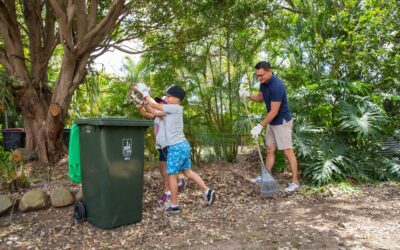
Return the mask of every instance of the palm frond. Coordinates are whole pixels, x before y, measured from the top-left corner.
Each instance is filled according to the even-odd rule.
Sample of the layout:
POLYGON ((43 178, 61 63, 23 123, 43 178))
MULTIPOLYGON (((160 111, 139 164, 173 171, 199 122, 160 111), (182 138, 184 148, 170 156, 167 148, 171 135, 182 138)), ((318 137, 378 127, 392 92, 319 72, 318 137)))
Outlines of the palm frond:
POLYGON ((330 139, 326 138, 322 138, 321 143, 316 149, 312 156, 305 162, 303 164, 305 167, 304 173, 305 177, 311 181, 311 182, 319 185, 328 183, 338 179, 342 178, 343 174, 343 169, 353 162, 348 158, 346 154, 347 148, 343 142, 330 139))
POLYGON ((391 179, 400 180, 400 160, 395 158, 393 160, 393 158, 391 159, 386 159, 385 163, 387 167, 388 179, 391 179))
POLYGON ((312 155, 315 149, 315 145, 318 145, 319 142, 317 142, 320 138, 320 136, 323 131, 322 129, 311 125, 307 125, 302 122, 301 121, 300 125, 295 125, 293 136, 293 141, 297 154, 301 157, 307 157, 312 155))
POLYGON ((353 104, 348 104, 344 106, 340 113, 341 116, 339 120, 340 122, 340 127, 343 129, 352 131, 356 133, 360 137, 377 136, 382 133, 383 129, 382 125, 387 121, 387 117, 385 116, 384 111, 375 104, 366 100, 362 100, 353 104))

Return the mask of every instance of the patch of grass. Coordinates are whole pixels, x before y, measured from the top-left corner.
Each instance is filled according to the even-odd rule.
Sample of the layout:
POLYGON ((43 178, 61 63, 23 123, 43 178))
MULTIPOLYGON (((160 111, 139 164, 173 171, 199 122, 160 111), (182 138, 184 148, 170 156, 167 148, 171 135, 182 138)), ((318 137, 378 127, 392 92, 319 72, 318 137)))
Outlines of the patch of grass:
POLYGON ((350 183, 346 182, 341 182, 337 184, 338 189, 349 194, 359 191, 359 188, 356 186, 350 183))
POLYGON ((221 240, 221 237, 217 235, 212 235, 211 237, 214 242, 221 240))
POLYGON ((247 234, 250 238, 256 238, 260 237, 260 232, 256 231, 248 231, 247 234))
POLYGON ((303 186, 299 191, 302 195, 307 197, 315 195, 320 195, 318 194, 326 193, 328 191, 326 187, 324 186, 315 186, 309 185, 311 186, 304 185, 303 186))
POLYGON ((301 248, 301 244, 300 241, 296 240, 297 241, 291 242, 291 243, 294 249, 300 249, 301 248))
POLYGON ((355 185, 349 182, 340 182, 338 183, 330 184, 322 186, 315 186, 311 185, 307 186, 303 186, 300 190, 300 193, 306 197, 316 195, 326 195, 347 194, 353 194, 359 191, 359 188, 355 185))

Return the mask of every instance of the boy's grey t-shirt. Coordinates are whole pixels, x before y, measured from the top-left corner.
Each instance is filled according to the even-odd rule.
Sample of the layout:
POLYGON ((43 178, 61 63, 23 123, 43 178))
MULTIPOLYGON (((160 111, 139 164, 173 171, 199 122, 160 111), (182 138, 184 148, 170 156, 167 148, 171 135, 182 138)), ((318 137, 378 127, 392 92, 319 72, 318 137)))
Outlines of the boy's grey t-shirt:
POLYGON ((156 140, 156 149, 162 149, 166 147, 167 146, 166 141, 165 134, 166 130, 165 125, 165 119, 163 118, 156 117, 154 120, 155 127, 156 126, 158 126, 158 130, 157 132, 155 142, 156 140))
POLYGON ((186 140, 185 136, 183 132, 183 107, 177 104, 165 104, 161 107, 163 107, 163 111, 166 115, 164 116, 166 133, 165 131, 166 144, 167 146, 171 146, 186 140))

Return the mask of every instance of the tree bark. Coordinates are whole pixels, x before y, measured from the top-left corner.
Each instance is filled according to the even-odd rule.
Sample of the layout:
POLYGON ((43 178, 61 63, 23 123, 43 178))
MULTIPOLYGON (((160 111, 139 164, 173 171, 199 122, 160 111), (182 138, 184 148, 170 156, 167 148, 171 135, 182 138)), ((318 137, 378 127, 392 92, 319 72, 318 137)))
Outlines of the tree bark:
POLYGON ((106 15, 100 18, 96 14, 100 6, 98 0, 85 1, 55 0, 40 1, 36 0, 23 0, 18 7, 15 0, 0 1, 0 36, 4 41, 4 47, 0 47, 0 61, 12 81, 12 90, 16 104, 21 110, 23 117, 26 136, 26 151, 36 151, 40 161, 47 163, 54 163, 60 160, 65 154, 65 147, 63 143, 63 129, 67 116, 67 112, 74 92, 83 81, 86 75, 86 65, 97 46, 106 39, 118 22, 119 17, 126 11, 125 0, 113 0, 106 15), (49 65, 49 61, 56 47, 61 42, 64 52, 58 79, 54 90, 48 85, 47 72, 49 65), (24 45, 25 33, 28 39, 29 58, 25 57, 24 45), (21 8, 25 25, 20 24, 18 18, 21 8), (20 33, 20 27, 27 27, 25 31, 20 33), (45 7, 46 16, 42 16, 45 7))

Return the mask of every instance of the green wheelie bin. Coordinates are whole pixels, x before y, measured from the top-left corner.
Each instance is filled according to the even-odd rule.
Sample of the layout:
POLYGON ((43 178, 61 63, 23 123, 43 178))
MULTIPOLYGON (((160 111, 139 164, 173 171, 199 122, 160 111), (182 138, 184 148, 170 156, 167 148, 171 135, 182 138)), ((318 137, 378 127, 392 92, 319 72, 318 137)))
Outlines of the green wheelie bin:
POLYGON ((79 126, 80 157, 84 212, 87 217, 88 222, 98 227, 108 229, 141 221, 142 215, 143 180, 144 158, 144 139, 146 129, 153 124, 152 121, 111 118, 78 119, 74 122, 79 126))
POLYGON ((70 130, 69 148, 68 153, 68 163, 69 175, 71 180, 76 183, 81 183, 81 175, 80 158, 80 154, 79 133, 79 127, 77 124, 73 124, 73 125, 70 130))

